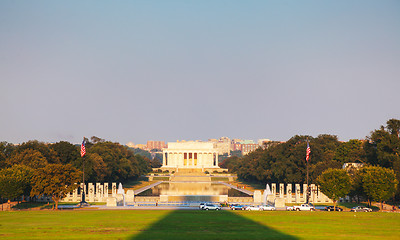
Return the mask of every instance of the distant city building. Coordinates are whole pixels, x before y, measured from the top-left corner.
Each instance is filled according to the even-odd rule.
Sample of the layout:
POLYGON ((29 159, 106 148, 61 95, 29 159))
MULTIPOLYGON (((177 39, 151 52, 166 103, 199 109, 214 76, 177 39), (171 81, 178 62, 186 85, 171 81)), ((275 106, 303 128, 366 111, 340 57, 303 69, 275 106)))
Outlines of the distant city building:
POLYGON ((271 142, 271 140, 269 139, 259 139, 258 141, 258 145, 262 147, 263 147, 265 143, 271 142))
POLYGON ((210 139, 207 141, 213 143, 214 148, 217 149, 219 155, 223 155, 225 154, 230 155, 231 147, 231 140, 227 137, 221 137, 221 138, 217 140, 218 139, 210 139))
POLYGON ((147 145, 143 144, 138 144, 134 146, 134 148, 138 148, 143 150, 147 150, 147 145))
POLYGON ((239 142, 235 143, 232 143, 231 146, 232 151, 242 151, 242 144, 239 142))
POLYGON ((254 151, 261 146, 257 145, 259 144, 253 143, 247 143, 245 144, 241 144, 242 151, 242 155, 246 155, 250 152, 254 151))
POLYGON ((146 146, 147 150, 159 149, 160 150, 167 147, 167 146, 164 141, 147 141, 147 145, 146 146))
POLYGON ((218 151, 214 147, 212 142, 201 142, 190 141, 186 142, 168 142, 167 148, 163 148, 163 162, 162 169, 177 169, 183 168, 188 169, 202 169, 219 168, 218 163, 218 151))

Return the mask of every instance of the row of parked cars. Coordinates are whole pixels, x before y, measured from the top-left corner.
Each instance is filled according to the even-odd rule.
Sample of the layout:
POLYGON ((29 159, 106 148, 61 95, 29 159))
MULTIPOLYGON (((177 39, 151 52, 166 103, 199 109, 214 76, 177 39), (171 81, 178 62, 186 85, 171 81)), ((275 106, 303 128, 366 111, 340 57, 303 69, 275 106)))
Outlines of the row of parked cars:
MULTIPOLYGON (((286 210, 291 211, 314 211, 317 209, 311 204, 303 204, 299 206, 292 206, 286 207, 286 210)), ((358 207, 354 207, 349 211, 354 212, 372 212, 372 209, 370 208, 365 207, 361 206, 356 206, 358 207)), ((343 211, 343 209, 337 206, 327 206, 323 209, 326 211, 339 211, 339 212, 343 211)))
POLYGON ((246 206, 238 204, 234 204, 230 206, 231 211, 232 210, 239 210, 256 211, 273 211, 277 209, 273 206, 269 205, 257 205, 246 206))
MULTIPOLYGON (((239 210, 258 211, 273 211, 277 209, 273 206, 267 205, 259 205, 255 206, 255 205, 248 206, 237 204, 233 204, 229 206, 231 210, 239 210)), ((204 210, 221 210, 221 206, 219 205, 214 204, 210 203, 201 203, 200 202, 199 209, 204 210)))
MULTIPOLYGON (((255 205, 248 206, 237 204, 233 204, 229 206, 231 210, 237 210, 258 211, 274 211, 277 209, 273 206, 269 205, 259 205, 255 206, 255 205)), ((290 206, 286 207, 287 212, 288 211, 314 211, 317 209, 311 204, 302 204, 298 206, 290 206)), ((199 209, 204 210, 221 210, 221 206, 216 204, 208 203, 202 203, 199 205, 199 209)), ((356 206, 358 207, 354 207, 349 211, 354 212, 372 212, 372 209, 370 208, 365 207, 361 206, 356 206)), ((343 211, 343 209, 339 207, 329 206, 328 206, 323 209, 326 211, 339 211, 339 212, 343 211)))

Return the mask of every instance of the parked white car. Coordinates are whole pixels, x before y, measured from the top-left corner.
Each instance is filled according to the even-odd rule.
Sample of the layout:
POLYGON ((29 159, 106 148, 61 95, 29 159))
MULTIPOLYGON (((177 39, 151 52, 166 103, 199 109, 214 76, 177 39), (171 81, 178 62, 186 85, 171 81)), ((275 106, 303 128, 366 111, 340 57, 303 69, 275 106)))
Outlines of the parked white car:
POLYGON ((299 206, 294 206, 293 209, 295 211, 315 211, 315 207, 311 204, 302 204, 299 206))
POLYGON ((211 203, 206 203, 203 208, 203 210, 221 210, 221 207, 219 205, 209 204, 211 203))
POLYGON ((365 207, 361 206, 356 206, 358 207, 354 207, 349 211, 356 212, 372 212, 372 209, 370 208, 365 207))
POLYGON ((260 206, 260 210, 265 211, 274 211, 277 209, 273 206, 267 205, 265 206, 260 206))
POLYGON ((261 211, 260 206, 248 206, 244 209, 250 211, 260 211, 260 209, 261 211))

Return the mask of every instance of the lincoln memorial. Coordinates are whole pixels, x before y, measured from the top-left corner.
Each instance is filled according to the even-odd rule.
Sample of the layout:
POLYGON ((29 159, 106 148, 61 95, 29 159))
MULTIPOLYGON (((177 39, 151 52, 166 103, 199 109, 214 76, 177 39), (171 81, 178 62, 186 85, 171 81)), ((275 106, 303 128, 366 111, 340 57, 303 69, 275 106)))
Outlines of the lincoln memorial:
POLYGON ((219 169, 218 162, 218 151, 213 147, 213 143, 207 142, 195 142, 191 141, 189 142, 169 142, 167 148, 163 149, 163 162, 162 169, 171 169, 175 170, 182 169, 200 169, 204 172, 204 169, 219 169))

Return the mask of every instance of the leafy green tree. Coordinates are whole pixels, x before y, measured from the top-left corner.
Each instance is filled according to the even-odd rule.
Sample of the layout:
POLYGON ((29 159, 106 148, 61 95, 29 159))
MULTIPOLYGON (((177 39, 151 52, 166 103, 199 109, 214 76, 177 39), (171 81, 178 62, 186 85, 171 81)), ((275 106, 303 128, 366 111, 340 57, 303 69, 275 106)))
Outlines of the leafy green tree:
POLYGON ((365 152, 363 148, 363 141, 359 140, 352 139, 347 142, 340 143, 340 144, 337 148, 335 154, 334 159, 342 164, 347 163, 365 163, 366 161, 365 152))
MULTIPOLYGON (((385 168, 389 168, 393 169, 398 181, 400 181, 400 139, 399 132, 400 120, 395 119, 391 119, 387 121, 387 127, 381 126, 381 128, 372 132, 370 137, 368 139, 369 141, 365 142, 364 147, 366 154, 368 163, 375 166, 380 166, 385 168)), ((398 186, 397 191, 397 198, 400 198, 400 189, 398 186)))
POLYGON ((60 163, 58 156, 57 158, 57 153, 52 149, 48 146, 50 145, 36 140, 32 140, 34 141, 30 141, 23 143, 16 148, 14 152, 19 153, 20 153, 26 150, 26 149, 30 149, 38 151, 45 157, 48 163, 60 163))
POLYGON ((319 162, 315 163, 317 164, 312 164, 310 168, 310 173, 311 171, 310 177, 312 180, 313 181, 317 179, 322 173, 328 169, 341 169, 343 164, 338 161, 332 160, 327 160, 329 161, 319 162))
POLYGON ((157 157, 156 157, 151 160, 150 161, 151 168, 158 168, 162 166, 162 158, 161 160, 157 157))
POLYGON ((339 169, 329 169, 325 171, 318 177, 317 182, 319 184, 320 188, 323 193, 334 201, 334 205, 336 208, 336 203, 339 199, 344 197, 350 192, 351 186, 350 182, 350 178, 345 170, 339 169))
POLYGON ((396 119, 391 119, 387 121, 387 128, 390 133, 395 136, 400 137, 400 120, 396 119))
POLYGON ((45 194, 43 195, 51 196, 53 201, 55 202, 55 209, 58 209, 58 204, 61 199, 78 187, 75 183, 80 182, 82 173, 70 164, 62 165, 64 164, 49 164, 42 168, 36 169, 34 174, 32 178, 32 185, 31 196, 40 195, 45 194))
POLYGON ((351 189, 348 195, 352 198, 356 198, 358 203, 359 201, 360 203, 360 198, 363 198, 368 199, 363 189, 363 184, 362 179, 365 172, 365 168, 362 168, 358 169, 354 167, 351 166, 346 168, 346 170, 350 177, 351 185, 351 189))
POLYGON ((306 182, 307 167, 307 163, 305 159, 307 145, 307 141, 310 141, 311 151, 309 163, 310 175, 311 182, 315 181, 318 175, 325 169, 325 165, 335 167, 341 165, 334 160, 335 152, 339 144, 338 140, 336 136, 323 134, 315 138, 308 136, 294 136, 286 142, 278 144, 276 143, 264 149, 258 149, 241 158, 235 167, 235 171, 240 179, 265 183, 271 182, 302 183, 306 182))
POLYGON ((129 150, 134 152, 135 155, 140 155, 149 159, 151 159, 151 153, 145 150, 138 148, 128 148, 129 150))
POLYGON ((89 148, 87 150, 88 153, 95 153, 99 155, 104 162, 106 169, 104 170, 108 173, 104 180, 111 181, 120 181, 122 182, 129 179, 137 179, 140 175, 151 171, 150 162, 139 155, 135 155, 133 151, 128 149, 128 148, 117 143, 107 142, 99 142, 93 145, 89 148))
POLYGON ((20 197, 23 195, 29 195, 30 190, 31 186, 31 179, 33 174, 33 170, 27 166, 21 165, 15 165, 11 167, 4 169, 0 171, 0 196, 11 200, 14 198, 20 197))
POLYGON ((49 146, 52 150, 54 150, 57 156, 62 164, 67 164, 69 163, 75 165, 76 161, 78 161, 79 158, 80 160, 80 147, 74 145, 68 142, 64 141, 61 141, 56 143, 49 146))
POLYGON ((237 168, 238 163, 240 158, 237 156, 231 156, 222 161, 219 165, 221 168, 225 168, 229 170, 230 171, 235 171, 237 168))
POLYGON ((397 186, 398 182, 395 175, 394 170, 375 166, 368 167, 363 167, 364 172, 362 175, 362 179, 363 189, 365 193, 369 198, 373 200, 381 203, 381 210, 383 206, 383 202, 388 200, 394 196, 397 186))
POLYGON ((0 169, 6 168, 8 165, 6 161, 11 155, 14 150, 15 150, 15 146, 12 144, 8 143, 4 141, 5 142, 0 142, 0 169))
POLYGON ((17 164, 21 164, 35 169, 43 167, 48 163, 46 158, 44 157, 40 151, 28 148, 20 152, 15 152, 11 157, 7 159, 6 163, 10 166, 17 164))

